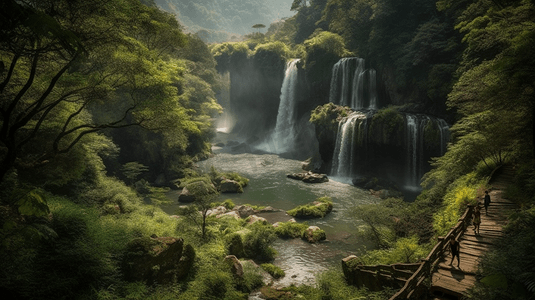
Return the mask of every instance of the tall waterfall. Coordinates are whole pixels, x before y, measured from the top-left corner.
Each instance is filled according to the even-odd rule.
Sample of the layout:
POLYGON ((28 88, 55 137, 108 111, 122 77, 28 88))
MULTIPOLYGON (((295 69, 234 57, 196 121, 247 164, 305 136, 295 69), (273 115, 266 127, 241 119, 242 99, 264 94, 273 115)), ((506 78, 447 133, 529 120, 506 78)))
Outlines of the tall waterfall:
POLYGON ((358 160, 357 153, 359 148, 366 144, 368 128, 367 123, 367 116, 364 114, 355 112, 350 115, 339 122, 338 130, 335 149, 333 155, 331 174, 332 176, 349 177, 355 176, 356 165, 358 160))
POLYGON ((274 132, 272 134, 272 140, 275 148, 273 152, 278 153, 282 153, 290 150, 293 145, 296 136, 295 121, 295 110, 296 102, 295 97, 298 75, 298 71, 297 64, 300 59, 293 59, 288 61, 286 66, 284 79, 282 86, 276 124, 274 132))
POLYGON ((378 109, 376 70, 372 69, 365 69, 365 61, 363 58, 353 57, 350 58, 342 58, 333 66, 332 73, 330 91, 330 97, 329 101, 338 105, 349 106, 354 109, 378 109))

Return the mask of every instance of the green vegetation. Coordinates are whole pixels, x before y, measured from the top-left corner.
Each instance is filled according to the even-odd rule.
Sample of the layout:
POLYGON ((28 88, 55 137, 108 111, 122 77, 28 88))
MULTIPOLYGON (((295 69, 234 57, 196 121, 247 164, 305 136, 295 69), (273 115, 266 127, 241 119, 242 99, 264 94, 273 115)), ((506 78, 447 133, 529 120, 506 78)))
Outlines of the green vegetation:
POLYGON ((301 205, 295 208, 286 212, 290 215, 299 218, 322 218, 326 216, 331 211, 333 207, 333 203, 331 198, 327 196, 316 199, 314 202, 305 205, 301 205))
POLYGON ((269 263, 266 263, 259 265, 274 278, 277 279, 281 278, 285 276, 285 273, 281 268, 269 263))
POLYGON ((302 237, 304 232, 309 226, 306 222, 304 223, 293 222, 287 221, 289 222, 279 222, 277 227, 275 228, 275 232, 279 238, 297 238, 302 237))

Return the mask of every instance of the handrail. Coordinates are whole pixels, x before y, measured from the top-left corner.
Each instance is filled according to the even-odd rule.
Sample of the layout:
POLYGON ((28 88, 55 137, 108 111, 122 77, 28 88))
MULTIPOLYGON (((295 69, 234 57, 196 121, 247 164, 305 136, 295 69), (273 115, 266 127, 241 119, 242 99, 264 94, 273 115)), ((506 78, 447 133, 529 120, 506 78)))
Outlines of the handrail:
POLYGON ((388 300, 410 299, 416 293, 418 293, 425 284, 425 279, 428 278, 431 273, 432 268, 443 256, 451 239, 455 238, 457 241, 469 225, 472 218, 473 210, 473 206, 469 204, 466 210, 457 223, 448 233, 445 237, 438 237, 438 241, 437 243, 427 257, 423 261, 417 271, 409 278, 401 289, 388 300))

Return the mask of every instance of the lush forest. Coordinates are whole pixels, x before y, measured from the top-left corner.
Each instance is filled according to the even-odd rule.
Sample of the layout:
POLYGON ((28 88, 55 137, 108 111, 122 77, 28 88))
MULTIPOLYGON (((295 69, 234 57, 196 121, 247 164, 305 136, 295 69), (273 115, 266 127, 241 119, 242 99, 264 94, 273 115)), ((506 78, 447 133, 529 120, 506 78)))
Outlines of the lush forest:
MULTIPOLYGON (((481 196, 494 169, 506 164, 514 166, 515 178, 505 195, 520 207, 510 218, 502 246, 484 257, 479 272, 485 283, 478 283, 470 292, 471 299, 532 299, 535 294, 535 206, 535 56, 535 2, 528 0, 295 0, 287 5, 296 15, 271 24, 265 33, 250 29, 245 41, 206 44, 206 30, 244 32, 256 24, 271 21, 276 9, 261 1, 202 1, 102 0, 5 0, 0 7, 0 293, 9 299, 246 299, 251 292, 260 288, 273 299, 326 299, 386 299, 392 291, 371 294, 347 284, 338 268, 318 275, 316 285, 270 290, 262 281, 262 274, 253 264, 244 264, 243 277, 235 277, 224 258, 229 254, 268 264, 277 253, 270 246, 277 236, 289 234, 262 224, 247 224, 245 220, 207 218, 206 213, 218 192, 212 185, 222 175, 216 170, 201 175, 193 164, 211 155, 211 140, 215 133, 213 119, 223 111, 215 97, 225 86, 220 73, 246 66, 248 61, 268 72, 262 76, 280 77, 276 70, 291 58, 300 58, 310 89, 306 109, 312 110, 324 100, 332 65, 342 57, 361 56, 379 71, 391 106, 380 111, 382 116, 398 111, 425 112, 449 120, 452 134, 446 154, 432 161, 432 170, 423 177, 423 191, 412 204, 392 197, 378 204, 359 206, 351 213, 368 225, 362 235, 375 243, 376 249, 361 256, 365 263, 413 262, 424 256, 439 236, 456 223, 465 206, 481 196), (169 189, 190 185, 200 198, 178 218, 167 215, 159 207, 169 189), (146 249, 172 249, 174 258, 147 265, 141 253, 146 249), (200 32, 188 34, 180 24, 200 32)), ((329 118, 321 107, 312 112, 311 122, 322 122, 329 118)))

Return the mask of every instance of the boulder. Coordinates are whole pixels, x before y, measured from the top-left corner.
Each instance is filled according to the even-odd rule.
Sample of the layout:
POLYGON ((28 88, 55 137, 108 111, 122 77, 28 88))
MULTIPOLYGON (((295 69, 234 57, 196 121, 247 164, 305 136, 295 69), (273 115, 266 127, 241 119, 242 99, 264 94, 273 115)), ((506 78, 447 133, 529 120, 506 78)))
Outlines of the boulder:
POLYGON ((262 217, 259 217, 255 215, 252 215, 247 218, 247 222, 249 225, 258 222, 263 222, 261 223, 266 224, 268 223, 266 219, 262 217))
POLYGON ((209 216, 215 216, 223 214, 227 212, 227 208, 223 206, 220 206, 216 207, 207 211, 206 215, 209 216))
POLYGON ((254 214, 255 214, 255 210, 251 207, 246 205, 238 205, 234 207, 233 211, 234 211, 238 213, 240 218, 246 218, 254 214))
POLYGON ((240 218, 240 214, 239 216, 238 212, 234 211, 231 211, 229 212, 215 216, 218 218, 227 217, 231 217, 236 219, 237 220, 241 219, 240 218))
POLYGON ((160 284, 168 283, 185 278, 192 266, 195 255, 193 248, 188 245, 184 248, 184 243, 182 239, 171 237, 158 237, 147 237, 137 238, 133 240, 127 245, 122 264, 122 269, 126 280, 131 281, 143 281, 150 285, 155 283, 160 284))
POLYGON ((260 213, 264 213, 277 212, 282 211, 282 210, 274 208, 270 206, 268 206, 263 208, 258 211, 260 213))
POLYGON ((315 226, 309 226, 305 231, 303 234, 302 238, 310 243, 315 243, 326 239, 326 236, 325 231, 321 230, 319 227, 315 226))
POLYGON ((241 263, 236 256, 232 255, 227 255, 224 260, 230 266, 232 274, 237 277, 238 277, 242 278, 244 273, 243 271, 243 267, 241 263))
POLYGON ((188 187, 184 187, 178 197, 178 201, 182 203, 190 203, 195 201, 196 200, 195 196, 191 194, 187 188, 188 187))
POLYGON ((293 179, 300 180, 307 183, 319 183, 328 182, 329 180, 326 174, 320 174, 309 171, 310 172, 305 172, 288 174, 287 177, 293 179))
POLYGON ((241 185, 236 181, 228 179, 223 179, 219 185, 220 192, 223 193, 242 193, 243 191, 243 189, 241 185))

